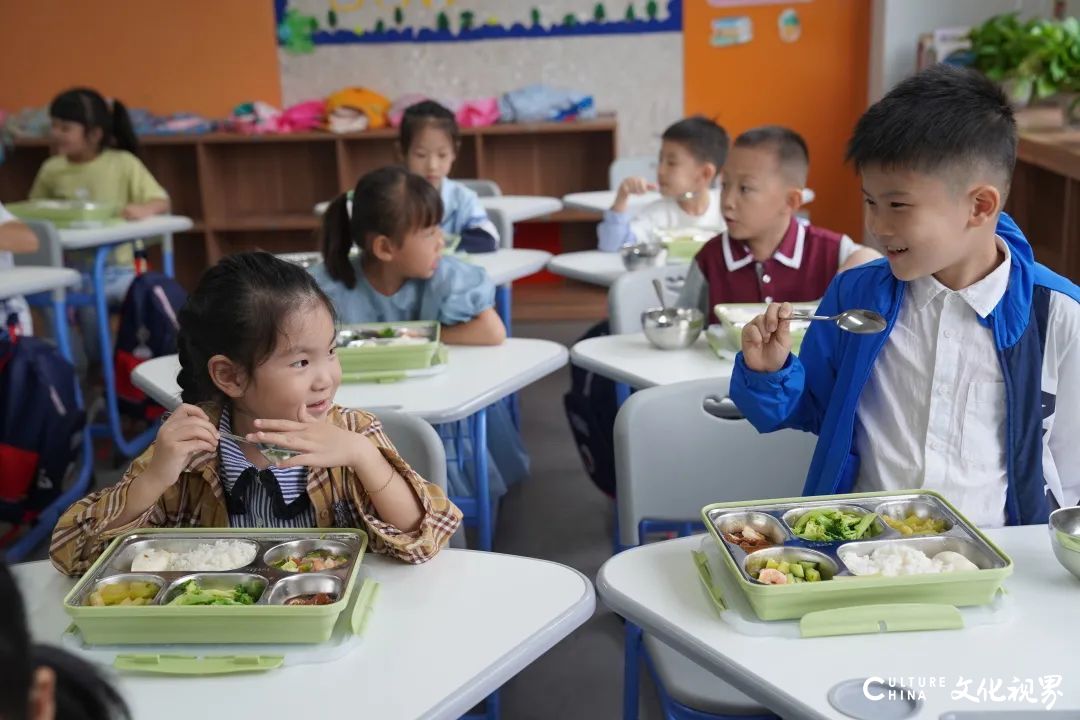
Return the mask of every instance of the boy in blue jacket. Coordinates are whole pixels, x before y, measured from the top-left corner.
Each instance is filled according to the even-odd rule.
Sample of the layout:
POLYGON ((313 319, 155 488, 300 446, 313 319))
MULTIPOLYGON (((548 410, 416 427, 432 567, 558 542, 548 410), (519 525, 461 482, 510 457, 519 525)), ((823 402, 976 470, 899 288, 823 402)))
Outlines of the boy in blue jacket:
POLYGON ((830 323, 814 323, 804 340, 799 358, 790 355, 789 305, 773 304, 744 329, 730 395, 749 420, 763 433, 787 427, 814 432, 820 437, 803 490, 806 495, 918 488, 938 490, 979 526, 1046 522, 1050 510, 1080 500, 1080 288, 1034 261, 1032 249, 1011 218, 1002 213, 1016 159, 1016 125, 1006 98, 994 83, 974 72, 939 64, 905 80, 862 116, 848 145, 847 156, 861 175, 868 228, 888 257, 835 276, 817 313, 830 316, 851 308, 875 309, 889 320, 885 332, 875 335, 849 335, 830 323))

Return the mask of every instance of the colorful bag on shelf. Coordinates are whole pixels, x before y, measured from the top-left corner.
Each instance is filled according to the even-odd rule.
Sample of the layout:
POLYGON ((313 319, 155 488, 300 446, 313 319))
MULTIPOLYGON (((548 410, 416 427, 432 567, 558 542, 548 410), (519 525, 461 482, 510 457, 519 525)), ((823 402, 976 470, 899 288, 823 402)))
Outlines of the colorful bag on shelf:
POLYGON ((361 87, 351 87, 342 89, 333 93, 326 99, 325 108, 326 115, 334 115, 344 110, 362 113, 367 118, 367 128, 376 129, 387 127, 387 114, 391 106, 390 100, 377 92, 361 87))

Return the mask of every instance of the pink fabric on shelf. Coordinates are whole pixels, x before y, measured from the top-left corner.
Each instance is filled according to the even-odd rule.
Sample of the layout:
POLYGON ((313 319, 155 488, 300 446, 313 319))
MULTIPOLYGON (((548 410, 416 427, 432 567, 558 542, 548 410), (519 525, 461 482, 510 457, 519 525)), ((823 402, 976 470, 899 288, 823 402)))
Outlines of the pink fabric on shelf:
POLYGON ((458 125, 464 128, 472 128, 490 126, 499 121, 500 113, 497 97, 468 100, 462 102, 455 114, 458 125))
POLYGON ((325 121, 325 103, 320 100, 310 100, 295 104, 284 110, 278 119, 278 132, 301 132, 321 128, 325 121))

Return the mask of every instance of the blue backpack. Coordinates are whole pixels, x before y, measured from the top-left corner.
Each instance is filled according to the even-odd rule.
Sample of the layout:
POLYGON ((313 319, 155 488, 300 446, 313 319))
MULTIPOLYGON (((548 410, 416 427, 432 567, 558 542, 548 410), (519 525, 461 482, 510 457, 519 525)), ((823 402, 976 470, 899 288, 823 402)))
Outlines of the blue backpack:
POLYGON ((0 330, 0 521, 18 525, 31 524, 74 477, 81 452, 85 414, 77 402, 75 370, 52 343, 33 337, 20 337, 10 331, 0 330))
MULTIPOLYGON (((618 406, 615 383, 609 379, 578 367, 571 365, 571 390, 564 395, 564 406, 571 432, 586 471, 596 486, 608 496, 614 497, 616 486, 613 432, 618 406)), ((609 323, 605 321, 592 327, 578 341, 609 334, 609 323)))
POLYGON ((165 411, 131 383, 131 374, 135 367, 146 360, 177 352, 178 317, 180 309, 186 301, 187 295, 183 288, 172 278, 158 272, 147 272, 138 275, 131 283, 121 307, 119 328, 114 350, 114 368, 119 408, 126 415, 145 421, 154 421, 165 411))

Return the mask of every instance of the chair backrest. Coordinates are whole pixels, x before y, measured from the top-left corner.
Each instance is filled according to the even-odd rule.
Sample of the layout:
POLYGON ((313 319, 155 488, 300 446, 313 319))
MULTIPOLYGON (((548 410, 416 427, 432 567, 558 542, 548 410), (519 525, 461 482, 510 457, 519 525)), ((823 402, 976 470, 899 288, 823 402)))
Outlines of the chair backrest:
POLYGON ((658 157, 654 156, 636 156, 616 158, 609 167, 609 188, 615 190, 626 177, 640 176, 652 181, 656 180, 657 175, 658 157))
POLYGON ((668 305, 674 306, 689 270, 688 264, 648 268, 627 272, 617 278, 609 289, 608 296, 609 325, 611 334, 623 334, 641 331, 641 313, 649 309, 659 307, 659 302, 652 284, 653 279, 660 279, 665 292, 665 299, 668 305))
POLYGON ((63 250, 59 235, 54 225, 50 222, 31 220, 24 223, 31 228, 38 238, 39 244, 38 249, 32 253, 19 253, 14 255, 15 265, 20 266, 44 266, 63 267, 63 250))
POLYGON ((729 378, 719 377, 651 388, 632 394, 619 410, 614 431, 618 521, 622 546, 639 545, 639 522, 645 518, 677 521, 700 520, 700 509, 710 503, 799 496, 817 439, 813 434, 790 430, 761 435, 744 419, 729 419, 738 412, 726 397, 729 378))
POLYGON ((499 234, 500 248, 507 249, 513 248, 514 224, 510 220, 507 214, 497 208, 487 208, 486 212, 489 218, 495 226, 499 234))
MULTIPOLYGON (((444 444, 437 431, 427 422, 413 415, 400 411, 387 409, 378 412, 378 417, 382 423, 384 431, 393 443, 399 454, 416 472, 429 482, 447 491, 447 468, 444 444)), ((464 522, 461 527, 451 540, 451 546, 465 548, 464 522)))
POLYGON ((459 179, 458 182, 470 189, 480 197, 494 197, 501 196, 502 192, 500 187, 495 181, 482 179, 459 179))

